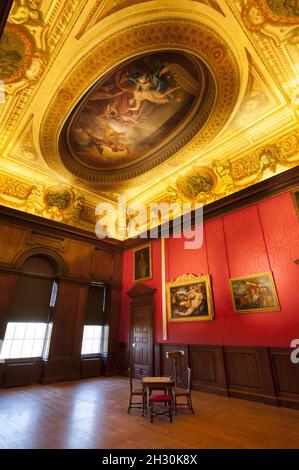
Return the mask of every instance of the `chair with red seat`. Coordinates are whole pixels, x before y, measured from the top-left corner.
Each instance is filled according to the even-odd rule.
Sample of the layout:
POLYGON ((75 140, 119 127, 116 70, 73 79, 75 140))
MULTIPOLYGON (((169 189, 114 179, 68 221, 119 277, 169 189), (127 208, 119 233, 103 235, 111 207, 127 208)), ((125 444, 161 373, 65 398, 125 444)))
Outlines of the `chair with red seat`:
POLYGON ((128 413, 130 413, 131 408, 137 408, 142 409, 142 415, 144 412, 144 392, 142 387, 135 387, 133 381, 134 378, 133 367, 130 367, 128 370, 129 375, 130 391, 130 396, 128 409, 128 413), (142 399, 139 401, 134 401, 134 397, 139 397, 142 399))
POLYGON ((187 367, 187 386, 186 388, 182 388, 174 387, 172 391, 173 399, 175 414, 177 414, 177 411, 178 407, 188 407, 194 415, 195 413, 192 405, 191 394, 191 368, 187 367), (187 398, 185 402, 178 402, 178 397, 183 397, 187 398))
POLYGON ((168 415, 171 423, 172 423, 173 409, 172 401, 172 397, 171 393, 164 393, 166 394, 161 394, 157 395, 153 394, 148 397, 148 401, 150 408, 150 420, 152 424, 153 422, 153 418, 160 415, 168 415), (160 411, 158 411, 153 406, 157 404, 164 405, 163 409, 161 406, 160 411))

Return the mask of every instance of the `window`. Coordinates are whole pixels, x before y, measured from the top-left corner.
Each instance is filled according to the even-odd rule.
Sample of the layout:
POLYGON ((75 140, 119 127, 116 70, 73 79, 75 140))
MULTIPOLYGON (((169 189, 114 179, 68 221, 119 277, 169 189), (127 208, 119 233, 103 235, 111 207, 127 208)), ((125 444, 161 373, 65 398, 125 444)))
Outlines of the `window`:
POLYGON ((43 323, 33 323, 9 322, 7 326, 2 348, 0 355, 0 359, 9 359, 24 358, 41 357, 44 355, 45 343, 48 338, 48 341, 51 333, 51 324, 43 323))
POLYGON ((85 325, 84 328, 81 355, 94 354, 100 354, 107 353, 108 345, 108 339, 109 327, 100 325, 85 325))
POLYGON ((47 357, 49 349, 52 329, 52 317, 56 301, 58 288, 58 284, 53 278, 56 274, 54 268, 49 260, 41 256, 33 256, 26 259, 22 266, 22 273, 18 278, 15 292, 10 307, 9 317, 4 339, 0 353, 0 360, 28 358, 47 357))
POLYGON ((108 348, 108 338, 109 328, 106 324, 106 287, 100 283, 92 283, 89 288, 86 311, 81 353, 82 355, 93 354, 102 354, 107 352, 108 348))

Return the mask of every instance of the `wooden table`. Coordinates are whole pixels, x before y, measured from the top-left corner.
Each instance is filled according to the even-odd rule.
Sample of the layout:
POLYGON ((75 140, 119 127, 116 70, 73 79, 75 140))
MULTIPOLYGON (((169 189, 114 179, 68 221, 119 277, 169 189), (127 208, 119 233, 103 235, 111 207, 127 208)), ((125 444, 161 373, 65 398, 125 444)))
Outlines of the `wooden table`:
POLYGON ((149 397, 150 391, 155 390, 166 390, 168 394, 172 395, 172 388, 174 385, 174 381, 172 378, 168 377, 145 377, 142 379, 143 395, 143 416, 145 411, 148 407, 149 401, 149 397))

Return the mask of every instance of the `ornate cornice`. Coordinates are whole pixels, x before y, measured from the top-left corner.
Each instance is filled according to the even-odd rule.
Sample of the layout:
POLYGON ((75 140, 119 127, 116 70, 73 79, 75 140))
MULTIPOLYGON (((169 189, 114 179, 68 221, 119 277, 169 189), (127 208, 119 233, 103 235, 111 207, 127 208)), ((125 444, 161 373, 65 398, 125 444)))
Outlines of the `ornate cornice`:
POLYGON ((212 72, 216 86, 216 97, 214 106, 203 129, 196 136, 190 135, 185 136, 184 141, 174 149, 179 159, 186 159, 192 155, 204 145, 211 141, 221 130, 230 118, 238 99, 241 79, 237 61, 228 44, 212 28, 197 21, 170 18, 168 19, 150 20, 122 30, 100 43, 85 55, 72 69, 63 82, 63 86, 57 90, 44 116, 40 130, 40 144, 44 159, 53 170, 65 172, 65 167, 78 177, 91 183, 110 184, 136 177, 160 164, 172 156, 173 151, 162 152, 152 158, 117 172, 113 170, 102 172, 86 168, 65 156, 59 157, 58 146, 59 135, 69 112, 91 85, 115 66, 133 55, 137 56, 143 53, 162 50, 177 50, 191 53, 203 60, 212 72))

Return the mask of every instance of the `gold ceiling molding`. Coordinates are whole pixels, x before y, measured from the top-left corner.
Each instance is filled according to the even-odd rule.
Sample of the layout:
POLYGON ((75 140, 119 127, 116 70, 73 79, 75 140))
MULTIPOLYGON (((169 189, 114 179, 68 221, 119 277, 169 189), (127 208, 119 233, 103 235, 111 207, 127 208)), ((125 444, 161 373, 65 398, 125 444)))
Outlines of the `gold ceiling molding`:
MULTIPOLYGON (((95 25, 99 23, 102 19, 120 10, 129 6, 136 5, 136 0, 95 0, 94 4, 90 10, 79 30, 75 36, 78 40, 88 31, 95 25)), ((217 2, 217 0, 195 0, 196 2, 201 3, 207 5, 211 7, 224 16, 224 14, 220 6, 217 2)), ((148 2, 148 0, 139 0, 138 4, 144 3, 148 2)))
MULTIPOLYGON (((194 20, 173 18, 165 19, 158 19, 144 22, 124 29, 103 41, 99 38, 99 44, 86 54, 79 62, 75 63, 71 71, 63 80, 63 87, 57 90, 44 115, 40 130, 40 145, 43 156, 48 165, 53 169, 67 174, 58 153, 58 140, 61 129, 72 108, 84 94, 88 88, 117 64, 144 53, 156 51, 174 50, 188 52, 202 59, 212 72, 216 85, 216 100, 213 110, 202 131, 197 134, 191 143, 180 152, 180 156, 186 158, 213 139, 221 130, 231 117, 239 97, 241 82, 239 66, 236 56, 224 39, 210 27, 194 20)), ((133 178, 165 161, 168 155, 160 155, 155 159, 149 160, 141 170, 138 166, 125 170, 116 179, 113 171, 101 172, 91 170, 87 171, 75 162, 68 162, 68 169, 78 177, 93 183, 108 183, 133 178)))
POLYGON ((96 222, 95 207, 101 201, 116 203, 119 194, 126 195, 128 202, 145 203, 147 207, 152 202, 200 202, 207 204, 299 165, 298 106, 298 61, 299 23, 298 16, 292 15, 290 7, 297 3, 260 0, 176 0, 150 1, 124 0, 88 0, 15 0, 7 28, 8 34, 14 30, 30 61, 19 61, 20 67, 10 83, 5 83, 5 103, 0 104, 0 204, 92 231, 96 222), (227 93, 226 100, 231 99, 231 112, 224 106, 228 119, 221 113, 222 124, 211 118, 195 138, 167 160, 143 174, 133 173, 133 178, 122 182, 105 184, 73 175, 61 162, 58 151, 58 135, 76 103, 102 77, 134 56, 174 47, 174 42, 187 54, 191 47, 202 58, 202 51, 212 63, 211 46, 219 43, 218 72, 214 75, 219 93, 219 80, 216 76, 222 75, 222 91, 227 93), (47 143, 39 133, 48 131, 47 143), (43 149, 47 148, 47 161, 44 160, 43 149), (227 69, 228 59, 233 64, 231 69, 227 69), (56 107, 56 115, 48 112, 56 107), (46 147, 40 148, 41 140, 46 147))
POLYGON ((29 66, 19 68, 22 73, 18 74, 18 80, 14 80, 5 87, 6 99, 6 103, 4 111, 1 115, 3 132, 1 132, 0 147, 1 152, 7 151, 12 137, 16 129, 18 121, 22 115, 24 115, 34 95, 40 86, 45 75, 55 58, 56 53, 60 50, 59 41, 71 31, 72 23, 75 19, 75 14, 79 15, 85 5, 79 0, 55 0, 55 2, 49 2, 48 9, 52 12, 48 15, 46 2, 42 2, 34 0, 15 0, 9 16, 5 31, 9 31, 12 27, 19 32, 19 38, 22 38, 21 33, 25 33, 29 41, 29 37, 33 47, 30 57, 31 59, 29 66))
MULTIPOLYGON (((170 134, 166 139, 162 139, 158 144, 146 149, 144 153, 133 159, 126 162, 110 164, 106 167, 97 162, 91 163, 87 165, 78 157, 72 148, 71 141, 70 130, 84 107, 84 99, 82 104, 75 108, 73 115, 66 122, 60 136, 59 149, 61 158, 64 166, 77 176, 96 183, 115 182, 132 178, 148 171, 154 167, 162 163, 189 143, 198 133, 208 120, 213 108, 215 101, 216 89, 212 75, 203 63, 188 55, 180 55, 183 56, 196 66, 200 74, 196 87, 199 93, 184 119, 181 119, 179 124, 170 134)), ((92 93, 87 93, 87 102, 92 93)), ((145 56, 148 58, 152 58, 152 54, 145 56)), ((121 65, 121 69, 127 65, 121 65)), ((176 57, 178 57, 178 52, 176 52, 176 57)), ((166 52, 166 60, 168 55, 166 52)), ((104 83, 106 75, 103 79, 104 83)), ((132 62, 129 62, 129 67, 132 62)))
POLYGON ((151 198, 147 203, 158 203, 167 202, 168 204, 190 202, 198 202, 204 204, 208 204, 228 195, 232 194, 251 185, 270 177, 275 174, 281 173, 286 168, 290 168, 298 166, 299 162, 299 130, 296 129, 274 140, 252 152, 242 155, 231 161, 227 161, 213 160, 210 166, 193 166, 185 173, 177 178, 176 182, 168 184, 164 193, 156 197, 151 198))
POLYGON ((270 8, 270 3, 265 0, 248 0, 243 2, 242 17, 247 27, 252 31, 259 31, 268 23, 280 25, 292 25, 299 24, 299 11, 298 2, 275 2, 275 7, 270 8))
POLYGON ((37 181, 33 181, 17 176, 13 176, 1 171, 0 174, 0 203, 5 206, 10 207, 55 221, 93 231, 96 220, 95 215, 95 205, 86 202, 85 197, 74 192, 72 188, 65 184, 58 183, 47 185, 37 181))

